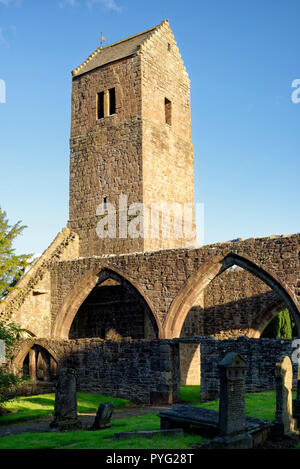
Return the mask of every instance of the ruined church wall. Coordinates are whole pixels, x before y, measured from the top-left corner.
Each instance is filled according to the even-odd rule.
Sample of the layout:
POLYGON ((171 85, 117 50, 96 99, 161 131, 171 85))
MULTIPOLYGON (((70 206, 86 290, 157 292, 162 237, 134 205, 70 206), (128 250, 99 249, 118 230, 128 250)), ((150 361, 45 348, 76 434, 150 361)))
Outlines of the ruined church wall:
MULTIPOLYGON (((215 258, 220 259, 231 251, 250 259, 254 262, 258 262, 271 273, 275 274, 280 281, 287 285, 296 299, 300 300, 300 261, 299 257, 300 243, 300 234, 286 237, 249 239, 244 241, 223 243, 207 246, 197 249, 180 249, 166 250, 116 256, 96 257, 56 263, 51 270, 52 314, 53 323, 66 299, 76 284, 86 276, 88 272, 100 270, 105 267, 115 269, 139 287, 141 292, 147 296, 162 324, 172 303, 186 283, 188 278, 205 265, 209 265, 215 258)), ((210 307, 217 307, 223 294, 220 285, 218 294, 213 292, 213 285, 221 281, 221 277, 211 283, 211 300, 206 296, 206 305, 210 307)), ((247 284, 247 296, 258 296, 264 291, 256 277, 252 284, 249 280, 247 284)), ((238 323, 240 315, 232 315, 235 330, 244 329, 249 317, 244 316, 243 323, 238 323)), ((219 330, 226 330, 228 326, 225 321, 229 318, 222 316, 222 303, 217 324, 219 330)), ((230 299, 230 293, 235 290, 229 275, 223 279, 230 279, 226 284, 227 292, 223 302, 227 303, 230 299)), ((236 289, 241 292, 244 286, 242 281, 238 280, 236 289)), ((193 334, 191 326, 188 333, 193 334)), ((206 321, 212 321, 208 317, 206 321)))
MULTIPOLYGON (((113 397, 118 397, 145 404, 157 403, 162 401, 166 403, 172 394, 179 396, 179 375, 175 372, 178 368, 178 346, 168 341, 148 341, 144 340, 128 341, 105 341, 98 339, 52 340, 41 339, 37 343, 51 353, 55 350, 55 357, 58 362, 58 368, 65 367, 74 368, 78 374, 78 391, 98 393, 113 397)), ((19 343, 14 356, 18 357, 19 350, 27 350, 36 343, 33 339, 28 339, 19 343)), ((15 361, 15 371, 22 365, 21 361, 15 361)))
POLYGON ((33 265, 21 280, 16 287, 6 298, 0 307, 0 316, 2 320, 13 322, 20 326, 29 335, 41 337, 49 337, 51 334, 51 277, 50 272, 52 264, 60 260, 64 261, 78 257, 79 249, 79 241, 78 236, 65 227, 57 236, 53 242, 41 256, 33 265))
MULTIPOLYGON (((210 400, 218 397, 219 389, 219 372, 218 365, 228 352, 238 352, 244 359, 248 365, 246 377, 246 392, 251 393, 275 389, 275 367, 276 363, 283 355, 287 355, 292 359, 297 348, 293 346, 293 341, 289 339, 251 339, 243 337, 236 339, 219 340, 209 337, 203 337, 199 338, 173 339, 174 343, 184 341, 185 345, 199 342, 200 348, 201 388, 201 400, 210 400)), ((296 384, 297 374, 297 364, 293 362, 294 384, 294 389, 296 384)))
MULTIPOLYGON (((85 392, 100 393, 108 396, 119 397, 146 404, 152 404, 160 402, 167 403, 172 395, 175 403, 179 396, 180 374, 179 354, 178 349, 183 346, 192 348, 199 345, 201 351, 199 365, 201 369, 201 400, 210 400, 218 397, 219 389, 219 372, 218 365, 227 353, 234 351, 239 353, 247 363, 246 388, 247 393, 271 390, 275 388, 275 378, 274 374, 276 362, 284 355, 288 355, 292 359, 297 350, 293 345, 292 341, 287 339, 250 339, 244 338, 224 340, 220 341, 210 337, 201 337, 149 341, 144 340, 126 341, 105 341, 98 339, 54 340, 41 339, 37 341, 33 339, 27 339, 20 342, 16 348, 15 357, 25 357, 30 347, 37 343, 51 353, 58 362, 58 367, 70 367, 76 369, 79 378, 78 389, 85 392)), ((23 361, 16 358, 14 371, 20 370, 23 361)), ((297 378, 297 365, 293 362, 294 378, 294 386, 297 378)))

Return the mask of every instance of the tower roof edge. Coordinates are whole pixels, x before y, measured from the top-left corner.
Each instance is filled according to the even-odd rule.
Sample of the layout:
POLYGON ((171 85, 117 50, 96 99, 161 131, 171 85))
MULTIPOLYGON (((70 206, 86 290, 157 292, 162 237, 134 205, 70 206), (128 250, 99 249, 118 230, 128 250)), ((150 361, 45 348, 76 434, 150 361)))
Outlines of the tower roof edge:
POLYGON ((80 65, 71 72, 73 77, 77 77, 94 69, 110 63, 130 56, 138 52, 140 45, 151 36, 151 34, 164 24, 169 24, 169 20, 165 19, 160 24, 139 33, 103 47, 98 48, 80 65))

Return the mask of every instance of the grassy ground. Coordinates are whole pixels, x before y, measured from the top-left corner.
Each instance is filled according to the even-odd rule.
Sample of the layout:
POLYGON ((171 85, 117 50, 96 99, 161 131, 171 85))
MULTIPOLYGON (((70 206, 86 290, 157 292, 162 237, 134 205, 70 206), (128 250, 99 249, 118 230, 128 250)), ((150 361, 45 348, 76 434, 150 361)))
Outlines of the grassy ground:
MULTIPOLYGON (((24 397, 20 397, 6 404, 5 408, 11 411, 17 410, 17 413, 11 413, 0 417, 0 426, 24 421, 49 415, 53 413, 54 408, 55 394, 44 394, 42 395, 24 397)), ((79 412, 97 411, 99 405, 105 402, 112 401, 115 408, 123 407, 129 403, 128 400, 117 398, 111 398, 103 395, 82 393, 77 393, 78 411, 79 412)))
POLYGON ((161 449, 173 449, 190 448, 192 444, 198 443, 201 439, 198 435, 189 435, 183 438, 173 437, 162 438, 158 436, 152 439, 138 438, 130 440, 124 440, 114 441, 113 436, 115 432, 145 430, 152 430, 159 429, 160 423, 160 419, 154 414, 149 414, 138 417, 132 417, 124 419, 113 420, 111 428, 99 431, 79 431, 67 433, 24 433, 12 436, 4 437, 0 439, 0 449, 101 449, 142 449, 146 448, 161 449))
MULTIPOLYGON (((150 440, 142 438, 120 441, 113 441, 113 433, 123 431, 148 430, 160 429, 160 420, 154 413, 137 417, 132 417, 124 419, 113 420, 111 428, 99 431, 81 431, 66 433, 26 433, 0 438, 0 449, 44 449, 48 448, 67 449, 138 449, 142 448, 157 449, 189 449, 193 444, 201 442, 201 437, 197 435, 188 435, 183 438, 174 437, 162 438, 158 436, 150 440)), ((9 409, 19 409, 18 413, 0 418, 0 425, 8 422, 8 417, 20 422, 19 416, 23 420, 34 414, 37 417, 53 413, 54 394, 43 395, 19 398, 9 404, 9 409)), ((275 416, 275 392, 270 391, 262 393, 247 394, 245 399, 246 405, 246 415, 269 420, 273 420, 275 416)), ((122 399, 115 399, 98 395, 78 393, 78 412, 96 411, 100 403, 110 400, 114 401, 115 407, 125 406, 129 402, 122 399)), ((183 386, 181 390, 181 399, 194 405, 210 409, 218 410, 218 400, 200 404, 200 386, 183 386)))

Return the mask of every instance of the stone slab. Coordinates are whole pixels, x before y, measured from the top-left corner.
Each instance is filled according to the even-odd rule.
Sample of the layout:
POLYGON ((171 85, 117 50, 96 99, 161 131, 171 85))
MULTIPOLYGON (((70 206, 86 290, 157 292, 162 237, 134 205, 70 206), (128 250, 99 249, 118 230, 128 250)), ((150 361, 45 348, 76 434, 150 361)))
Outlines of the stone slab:
POLYGON ((124 439, 129 439, 137 437, 144 438, 152 438, 158 435, 163 436, 177 436, 184 437, 184 432, 182 428, 181 428, 176 429, 163 430, 143 431, 121 432, 119 432, 114 434, 114 438, 115 440, 124 439))
MULTIPOLYGON (((217 435, 218 431, 219 417, 219 412, 212 410, 187 405, 183 405, 170 409, 162 410, 157 414, 161 419, 161 428, 165 430, 168 424, 172 427, 175 425, 184 428, 190 426, 198 427, 199 429, 208 430, 214 430, 217 435)), ((252 434, 272 426, 272 422, 256 418, 246 417, 246 433, 252 434)))

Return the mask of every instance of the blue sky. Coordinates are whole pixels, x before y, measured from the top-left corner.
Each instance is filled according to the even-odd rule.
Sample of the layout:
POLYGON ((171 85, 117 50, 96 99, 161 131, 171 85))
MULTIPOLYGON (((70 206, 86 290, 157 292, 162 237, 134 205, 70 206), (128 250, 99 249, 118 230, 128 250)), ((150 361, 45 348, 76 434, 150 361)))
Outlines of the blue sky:
POLYGON ((299 37, 300 2, 296 0, 159 0, 145 2, 131 0, 0 0, 0 79, 6 83, 6 103, 0 103, 1 168, 0 205, 7 213, 11 223, 21 220, 28 227, 15 244, 17 252, 42 253, 68 221, 68 189, 71 71, 99 46, 101 31, 109 44, 159 24, 165 17, 169 20, 191 80, 192 127, 195 161, 195 201, 205 205, 204 243, 208 244, 240 237, 245 238, 299 232, 300 106, 292 101, 292 82, 300 78, 299 37))

